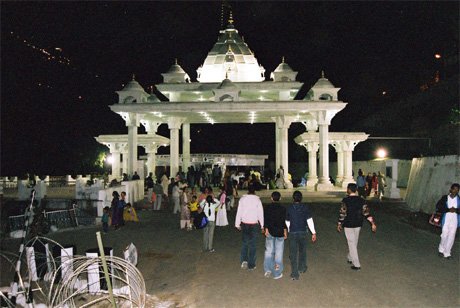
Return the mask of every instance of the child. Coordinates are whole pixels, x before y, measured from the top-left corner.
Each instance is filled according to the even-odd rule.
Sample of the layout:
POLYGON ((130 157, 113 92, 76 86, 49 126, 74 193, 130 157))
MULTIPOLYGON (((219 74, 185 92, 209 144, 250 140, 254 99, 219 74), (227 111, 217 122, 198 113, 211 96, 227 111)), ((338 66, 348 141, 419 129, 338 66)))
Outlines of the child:
POLYGON ((187 231, 191 231, 191 211, 189 207, 189 201, 188 203, 186 188, 181 199, 181 211, 180 228, 183 229, 187 229, 187 231))
POLYGON ((193 195, 190 202, 188 206, 190 210, 190 226, 193 226, 193 222, 198 213, 198 205, 197 196, 195 195, 193 195))
POLYGON ((221 204, 217 199, 213 199, 212 195, 208 195, 205 200, 200 203, 200 207, 206 215, 208 219, 208 223, 204 229, 203 227, 203 251, 208 252, 216 252, 213 248, 213 241, 215 222, 215 209, 221 204))
POLYGON ((123 211, 123 217, 124 221, 131 221, 138 222, 139 220, 137 216, 137 214, 135 210, 132 206, 131 203, 127 203, 125 208, 123 211))
POLYGON ((107 205, 105 208, 104 206, 102 218, 101 220, 103 228, 103 232, 106 233, 108 232, 109 218, 109 213, 110 209, 107 205))
POLYGON ((227 226, 228 224, 226 208, 226 193, 224 188, 222 186, 221 190, 220 199, 220 205, 217 207, 216 208, 217 213, 216 220, 216 226, 227 226))

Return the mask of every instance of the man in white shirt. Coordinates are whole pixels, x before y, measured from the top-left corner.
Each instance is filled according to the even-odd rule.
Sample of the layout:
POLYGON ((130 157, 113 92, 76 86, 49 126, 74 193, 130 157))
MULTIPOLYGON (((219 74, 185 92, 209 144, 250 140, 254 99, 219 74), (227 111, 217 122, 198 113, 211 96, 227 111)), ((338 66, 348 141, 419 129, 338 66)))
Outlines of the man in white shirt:
POLYGON ((438 248, 439 256, 447 259, 451 259, 451 249, 454 243, 457 229, 460 224, 460 202, 459 191, 460 185, 457 183, 452 184, 448 195, 444 195, 438 202, 436 206, 436 211, 442 214, 442 229, 441 240, 438 248))
POLYGON ((235 222, 235 227, 242 232, 242 246, 240 258, 241 266, 242 269, 254 270, 256 267, 256 244, 257 234, 263 232, 264 220, 263 208, 262 203, 259 197, 255 195, 255 188, 253 185, 249 185, 248 190, 248 194, 241 197, 239 201, 235 222))

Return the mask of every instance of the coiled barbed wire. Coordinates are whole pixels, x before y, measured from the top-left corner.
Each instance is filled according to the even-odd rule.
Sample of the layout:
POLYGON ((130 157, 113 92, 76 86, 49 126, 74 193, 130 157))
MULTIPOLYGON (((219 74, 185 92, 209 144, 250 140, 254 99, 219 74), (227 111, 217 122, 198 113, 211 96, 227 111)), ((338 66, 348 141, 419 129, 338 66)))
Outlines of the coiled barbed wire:
MULTIPOLYGON (((54 240, 40 236, 31 239, 26 243, 25 247, 34 247, 38 243, 42 245, 51 244, 60 248, 61 256, 53 257, 53 249, 49 248, 45 254, 35 251, 35 258, 45 260, 40 267, 35 269, 36 273, 46 272, 43 280, 34 281, 32 272, 28 262, 22 262, 28 266, 23 267, 16 273, 19 277, 20 293, 24 293, 29 285, 34 292, 38 292, 40 296, 33 297, 49 307, 88 307, 102 301, 110 301, 108 291, 103 289, 106 283, 103 274, 101 257, 90 257, 78 255, 66 255, 66 248, 54 240), (85 304, 77 303, 81 295, 89 295, 90 300, 85 296, 85 304), (88 278, 91 273, 99 276, 92 284, 88 278), (90 287, 98 292, 90 293, 90 287)), ((144 278, 136 266, 121 258, 113 256, 106 256, 106 260, 109 265, 109 274, 113 287, 114 297, 120 302, 126 303, 132 307, 145 307, 146 290, 144 278)), ((0 256, 9 262, 14 270, 13 262, 18 259, 26 259, 26 249, 18 256, 2 252, 0 256)), ((11 301, 0 291, 0 295, 7 304, 11 301)))

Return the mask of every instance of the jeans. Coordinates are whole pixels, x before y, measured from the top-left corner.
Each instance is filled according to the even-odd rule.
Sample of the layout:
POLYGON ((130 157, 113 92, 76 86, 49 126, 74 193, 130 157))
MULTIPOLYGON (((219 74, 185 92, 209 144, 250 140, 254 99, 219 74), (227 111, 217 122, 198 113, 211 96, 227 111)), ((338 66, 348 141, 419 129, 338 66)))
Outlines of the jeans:
POLYGON ((289 247, 291 267, 291 278, 299 278, 299 271, 304 273, 307 269, 307 257, 306 253, 307 235, 306 230, 301 232, 295 232, 289 233, 289 247))
POLYGON ((265 243, 264 268, 264 272, 271 272, 274 277, 278 277, 282 274, 284 266, 283 265, 284 237, 274 237, 269 234, 266 238, 265 243))
POLYGON ((257 235, 260 231, 260 226, 257 224, 247 224, 241 223, 242 237, 242 246, 240 258, 241 263, 245 261, 248 262, 248 269, 252 269, 255 268, 256 256, 256 243, 257 235))
POLYGON ((213 221, 208 221, 208 223, 204 229, 203 230, 203 249, 204 251, 208 251, 213 249, 213 238, 215 226, 215 222, 213 221))

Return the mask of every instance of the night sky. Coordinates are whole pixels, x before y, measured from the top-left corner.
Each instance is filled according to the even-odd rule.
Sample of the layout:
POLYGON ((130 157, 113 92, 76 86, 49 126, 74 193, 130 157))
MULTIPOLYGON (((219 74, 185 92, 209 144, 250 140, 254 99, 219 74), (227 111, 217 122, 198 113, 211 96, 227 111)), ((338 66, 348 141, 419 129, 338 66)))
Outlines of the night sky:
MULTIPOLYGON (((221 2, 9 2, 1 1, 1 175, 17 175, 26 172, 53 174, 80 173, 89 168, 97 151, 109 150, 96 142, 93 137, 103 134, 125 134, 127 130, 121 118, 107 107, 118 102, 115 92, 129 81, 133 72, 143 88, 163 82, 161 74, 167 71, 176 58, 187 73, 196 81, 196 71, 217 39, 221 24, 221 2)), ((235 26, 266 71, 267 78, 284 56, 288 64, 298 72, 297 80, 306 83, 300 93, 304 95, 320 76, 322 69, 334 85, 341 88, 339 99, 350 104, 333 119, 330 131, 363 131, 359 121, 386 104, 417 92, 422 84, 431 78, 440 65, 434 54, 439 53, 442 57, 458 53, 458 2, 255 2, 231 2, 235 26)), ((192 125, 192 153, 240 153, 269 154, 272 160, 275 151, 274 124, 251 125, 192 125), (241 144, 242 136, 248 141, 241 144)), ((304 160, 308 153, 290 141, 290 161, 304 160)), ((288 132, 290 140, 305 131, 302 124, 293 124, 288 132)), ((393 136, 407 136, 410 132, 387 131, 383 133, 393 136)), ((169 137, 168 128, 164 125, 159 128, 159 134, 169 137)), ((159 153, 166 154, 170 150, 160 148, 159 153)))

